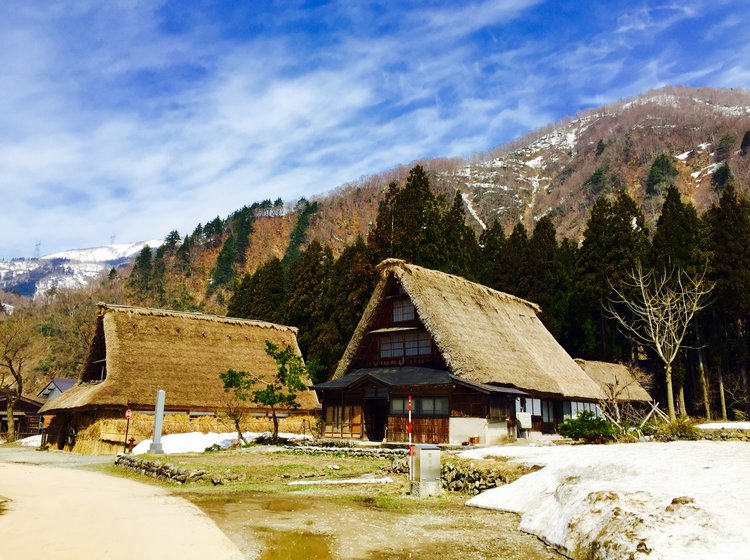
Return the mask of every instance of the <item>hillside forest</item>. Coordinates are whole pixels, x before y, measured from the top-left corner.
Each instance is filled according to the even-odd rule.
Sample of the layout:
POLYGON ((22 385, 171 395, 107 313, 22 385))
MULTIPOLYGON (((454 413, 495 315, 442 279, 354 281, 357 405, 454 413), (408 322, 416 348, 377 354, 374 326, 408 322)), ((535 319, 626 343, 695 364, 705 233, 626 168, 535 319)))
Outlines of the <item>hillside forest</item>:
POLYGON ((750 204, 746 171, 749 167, 750 133, 729 132, 715 135, 714 166, 699 210, 687 193, 680 163, 662 151, 638 159, 645 162, 635 192, 632 181, 618 179, 611 162, 623 161, 619 152, 610 152, 610 164, 601 164, 613 142, 592 145, 590 172, 577 187, 589 198, 589 205, 575 207, 585 215, 578 230, 571 230, 565 215, 547 214, 530 221, 524 216, 511 227, 506 218, 491 220, 483 228, 467 203, 466 192, 445 182, 444 160, 397 170, 368 181, 389 179, 384 189, 362 182, 344 187, 321 201, 301 199, 291 207, 279 199, 262 201, 199 225, 186 236, 172 230, 159 248, 144 248, 129 270, 114 270, 97 285, 78 291, 56 291, 29 302, 10 294, 0 294, 4 303, 14 304, 17 311, 0 322, 0 386, 17 392, 8 374, 11 366, 22 373, 24 395, 33 395, 53 377, 76 377, 84 364, 93 332, 97 301, 230 315, 296 326, 303 357, 321 363, 321 379, 333 373, 377 281, 376 264, 391 257, 450 273, 535 302, 541 309, 540 319, 572 357, 631 363, 653 374, 655 400, 666 405, 663 365, 650 348, 627 337, 607 310, 617 290, 625 290, 628 277, 639 264, 657 273, 676 270, 694 278, 705 277, 712 290, 706 306, 693 321, 673 368, 674 390, 682 415, 743 419, 750 411, 750 250, 750 204))

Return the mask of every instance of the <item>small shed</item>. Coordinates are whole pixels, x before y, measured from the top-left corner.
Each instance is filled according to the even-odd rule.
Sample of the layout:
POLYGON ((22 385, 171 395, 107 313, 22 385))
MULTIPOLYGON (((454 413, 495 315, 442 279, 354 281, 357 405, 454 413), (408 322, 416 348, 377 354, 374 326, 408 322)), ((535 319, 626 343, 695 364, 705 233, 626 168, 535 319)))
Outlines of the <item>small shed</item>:
MULTIPOLYGON (((35 435, 40 433, 40 418, 39 411, 43 402, 27 397, 21 397, 15 404, 13 417, 15 421, 15 429, 19 438, 35 435)), ((0 435, 6 434, 8 429, 7 398, 4 394, 0 394, 0 435)))

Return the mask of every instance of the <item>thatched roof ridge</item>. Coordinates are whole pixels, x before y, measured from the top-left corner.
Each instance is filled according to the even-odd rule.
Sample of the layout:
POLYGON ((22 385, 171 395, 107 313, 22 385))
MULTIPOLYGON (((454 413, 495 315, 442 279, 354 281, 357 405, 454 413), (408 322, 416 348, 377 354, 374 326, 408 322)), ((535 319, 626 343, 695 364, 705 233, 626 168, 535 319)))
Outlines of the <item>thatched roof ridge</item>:
MULTIPOLYGON (((275 361, 264 352, 266 339, 280 346, 289 345, 299 354, 295 328, 258 321, 148 308, 100 304, 97 320, 97 331, 83 376, 77 385, 48 402, 44 407, 44 412, 97 408, 153 408, 157 389, 164 389, 167 393, 165 408, 177 410, 215 410, 225 408, 227 397, 218 374, 228 369, 245 370, 261 378, 261 383, 271 381, 277 369, 275 361), (97 377, 102 365, 106 364, 106 378, 100 382, 97 377)), ((314 391, 306 391, 297 397, 304 411, 319 407, 314 391)))
POLYGON ((384 297, 389 278, 397 279, 411 300, 419 317, 432 337, 450 370, 456 375, 474 383, 501 384, 541 394, 595 400, 602 396, 600 389, 580 368, 556 341, 537 317, 540 308, 531 302, 469 281, 463 278, 410 264, 396 259, 388 259, 378 266, 381 278, 334 376, 338 378, 347 372, 366 333, 372 329, 376 312, 384 297))
POLYGON ((231 325, 251 325, 263 328, 272 328, 282 330, 288 330, 297 333, 298 327, 277 324, 258 320, 237 318, 206 314, 195 312, 178 311, 155 308, 151 308, 114 304, 110 304, 98 302, 98 314, 102 315, 108 312, 119 312, 126 313, 132 316, 169 317, 180 317, 192 320, 198 320, 216 322, 231 325))
POLYGON ((616 363, 575 359, 576 363, 601 387, 606 396, 616 397, 619 401, 628 401, 649 402, 653 399, 648 392, 633 376, 626 365, 616 363))

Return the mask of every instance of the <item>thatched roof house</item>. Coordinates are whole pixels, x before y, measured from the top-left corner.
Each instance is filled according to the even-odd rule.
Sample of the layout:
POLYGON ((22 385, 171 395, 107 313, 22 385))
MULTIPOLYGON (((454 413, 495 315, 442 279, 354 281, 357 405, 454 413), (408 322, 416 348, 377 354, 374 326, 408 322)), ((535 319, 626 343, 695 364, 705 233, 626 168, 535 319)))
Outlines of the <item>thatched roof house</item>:
POLYGON ((378 266, 380 279, 331 381, 313 386, 322 397, 324 413, 324 433, 332 437, 362 437, 400 441, 407 437, 406 404, 412 398, 415 442, 457 443, 478 438, 482 442, 493 443, 515 436, 516 419, 523 420, 523 431, 553 432, 557 423, 584 410, 596 410, 596 402, 603 397, 600 387, 578 366, 540 322, 538 305, 452 275, 389 258, 378 266))
POLYGON ((628 368, 623 364, 575 359, 576 363, 599 385, 606 398, 619 401, 650 402, 652 399, 648 392, 633 376, 628 368))
POLYGON ((544 395, 597 400, 602 396, 599 386, 590 379, 560 345, 537 317, 540 310, 536 304, 459 277, 413 265, 397 259, 388 259, 379 265, 381 278, 334 375, 334 379, 344 376, 359 359, 364 339, 372 334, 378 311, 389 293, 389 284, 395 279, 409 297, 421 321, 439 350, 449 370, 455 375, 474 383, 503 385, 544 395))
MULTIPOLYGON (((228 369, 245 370, 270 381, 278 366, 265 352, 265 341, 291 346, 299 351, 296 339, 296 328, 257 321, 183 312, 104 304, 99 304, 96 332, 83 374, 78 384, 46 403, 40 412, 53 413, 108 409, 154 410, 156 393, 160 388, 166 391, 165 410, 192 412, 224 410, 227 397, 218 374, 228 369)), ((297 397, 303 411, 310 411, 319 407, 315 392, 307 391, 297 397)))

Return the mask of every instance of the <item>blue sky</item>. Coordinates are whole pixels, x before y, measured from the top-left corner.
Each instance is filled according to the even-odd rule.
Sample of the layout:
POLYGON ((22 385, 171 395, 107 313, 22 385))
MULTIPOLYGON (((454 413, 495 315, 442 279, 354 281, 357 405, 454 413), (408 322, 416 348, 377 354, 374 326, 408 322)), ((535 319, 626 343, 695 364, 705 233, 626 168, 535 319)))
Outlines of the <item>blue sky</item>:
POLYGON ((750 88, 749 1, 617 2, 547 2, 536 0, 493 0, 471 2, 241 1, 5 1, 0 6, 0 259, 32 255, 37 241, 43 253, 104 244, 164 237, 172 229, 190 233, 195 225, 259 200, 281 196, 286 202, 325 192, 348 181, 422 158, 464 156, 492 149, 524 133, 584 109, 665 85, 750 88))

